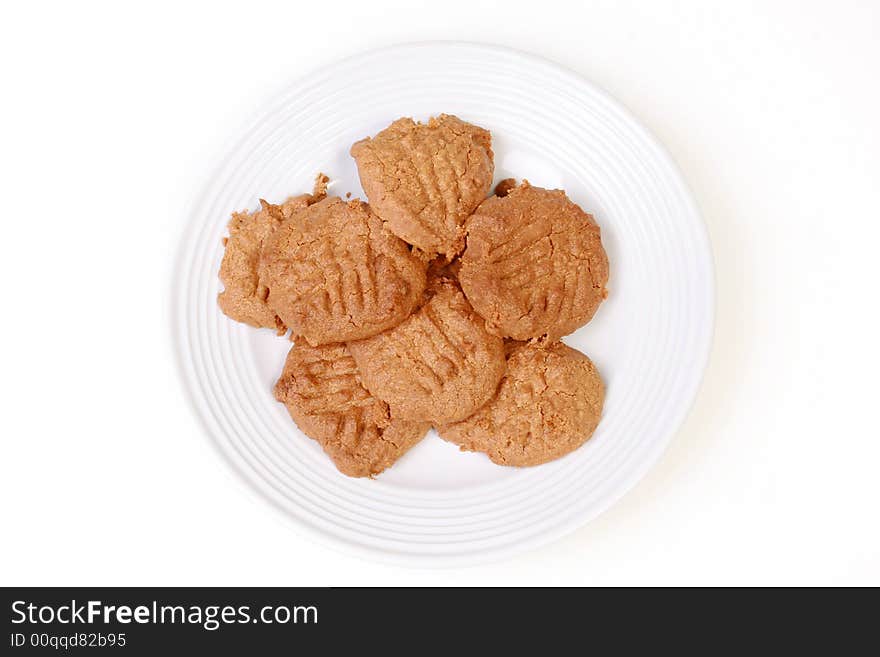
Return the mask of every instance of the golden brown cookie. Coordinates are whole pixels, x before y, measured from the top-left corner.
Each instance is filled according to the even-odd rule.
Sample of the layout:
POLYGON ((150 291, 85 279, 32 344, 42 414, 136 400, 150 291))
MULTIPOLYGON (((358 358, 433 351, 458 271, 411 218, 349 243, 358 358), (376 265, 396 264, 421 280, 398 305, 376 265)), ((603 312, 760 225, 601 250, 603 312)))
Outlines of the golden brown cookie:
POLYGON ((225 288, 218 296, 218 303, 222 311, 232 319, 260 328, 272 328, 282 335, 286 330, 284 323, 266 304, 267 289, 258 280, 258 265, 261 251, 268 238, 285 219, 305 208, 316 200, 313 195, 304 194, 290 198, 281 205, 270 204, 260 199, 261 209, 252 213, 234 213, 228 225, 229 237, 224 239, 225 252, 221 264, 219 276, 225 288))
POLYGON ((460 283, 471 304, 486 319, 487 329, 496 334, 521 340, 546 336, 552 341, 570 333, 589 321, 607 294, 608 262, 595 221, 560 190, 548 190, 531 186, 525 180, 520 186, 507 192, 504 197, 493 196, 482 203, 467 223, 467 247, 461 258, 460 283))
POLYGON ((346 202, 336 197, 328 197, 282 223, 266 242, 260 261, 260 282, 268 288, 267 303, 296 336, 303 337, 309 344, 316 345, 366 338, 397 325, 411 313, 421 298, 425 285, 426 262, 412 253, 405 243, 385 229, 368 205, 358 200, 346 202))
POLYGON ((275 398, 285 405, 292 419, 305 434, 319 443, 341 472, 352 477, 372 476, 389 467, 413 445, 423 438, 430 427, 429 423, 410 422, 392 417, 388 405, 372 397, 360 383, 354 362, 344 343, 318 347, 295 345, 289 353, 282 374, 275 387, 275 398))
POLYGON ((456 283, 448 279, 440 279, 431 283, 427 301, 420 309, 395 328, 368 339, 349 343, 349 348, 358 366, 363 384, 374 396, 387 402, 395 416, 417 421, 450 422, 467 417, 491 397, 504 372, 505 366, 503 340, 486 332, 482 319, 473 310, 456 283))
POLYGON ((293 405, 308 414, 316 414, 348 411, 353 408, 371 405, 375 401, 361 384, 357 366, 345 343, 328 344, 318 347, 313 347, 304 342, 297 342, 287 355, 283 372, 275 387, 275 394, 279 401, 293 405))
POLYGON ((464 221, 487 195, 492 183, 494 164, 490 132, 449 115, 441 115, 424 124, 418 123, 409 118, 400 118, 374 137, 355 142, 350 152, 356 161, 362 186, 372 207, 394 233, 409 243, 432 255, 439 253, 452 257, 460 251, 464 243, 464 221))
POLYGON ((533 466, 556 459, 574 450, 591 437, 599 421, 604 401, 604 385, 592 362, 582 353, 559 342, 549 344, 523 343, 511 347, 506 373, 494 398, 470 417, 462 421, 437 427, 441 437, 460 446, 464 450, 485 452, 494 463, 512 466, 533 466))

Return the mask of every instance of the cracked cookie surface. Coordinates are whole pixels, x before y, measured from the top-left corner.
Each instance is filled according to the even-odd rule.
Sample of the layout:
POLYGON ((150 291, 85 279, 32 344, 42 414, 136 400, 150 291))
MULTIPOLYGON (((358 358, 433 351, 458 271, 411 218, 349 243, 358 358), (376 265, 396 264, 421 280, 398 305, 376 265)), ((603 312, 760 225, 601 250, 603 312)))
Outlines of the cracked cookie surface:
POLYGON ((259 271, 261 283, 268 289, 267 304, 291 330, 294 336, 303 338, 312 345, 363 339, 397 325, 411 313, 420 299, 425 286, 426 261, 411 252, 404 242, 389 232, 368 205, 358 200, 344 201, 337 197, 328 197, 283 222, 268 239, 262 253, 259 271))
POLYGON ((556 459, 576 449, 590 438, 600 420, 605 394, 604 385, 594 365, 584 354, 559 342, 549 344, 531 343, 509 343, 507 370, 493 399, 464 421, 438 426, 441 437, 460 446, 462 450, 485 452, 494 463, 511 466, 533 466, 556 459))
POLYGON ((431 281, 427 300, 416 312, 395 328, 368 339, 349 343, 349 348, 358 366, 364 386, 375 396, 386 401, 395 415, 403 418, 436 422, 451 422, 468 416, 491 397, 504 372, 505 366, 503 340, 486 332, 481 316, 475 313, 456 283, 448 278, 431 281))
POLYGON ((467 246, 461 258, 459 281, 472 306, 486 319, 487 327, 492 333, 520 340, 544 337, 554 340, 570 333, 589 321, 605 297, 609 271, 607 256, 601 242, 600 229, 591 216, 570 200, 563 191, 533 187, 525 181, 518 187, 506 190, 505 196, 493 196, 482 203, 467 223, 467 246))
POLYGON ((290 350, 281 376, 275 386, 275 398, 285 405, 289 414, 303 433, 318 442, 342 474, 355 477, 373 476, 389 467, 424 436, 430 427, 428 423, 413 422, 393 417, 387 404, 371 396, 361 384, 353 358, 344 344, 332 344, 319 347, 297 344, 290 350))
POLYGON ((424 124, 414 122, 411 118, 400 118, 374 137, 356 142, 351 148, 351 154, 356 161, 362 186, 375 211, 396 235, 430 255, 441 254, 451 257, 460 252, 464 241, 464 222, 489 192, 493 177, 494 163, 490 132, 465 122, 454 116, 442 114, 424 124))

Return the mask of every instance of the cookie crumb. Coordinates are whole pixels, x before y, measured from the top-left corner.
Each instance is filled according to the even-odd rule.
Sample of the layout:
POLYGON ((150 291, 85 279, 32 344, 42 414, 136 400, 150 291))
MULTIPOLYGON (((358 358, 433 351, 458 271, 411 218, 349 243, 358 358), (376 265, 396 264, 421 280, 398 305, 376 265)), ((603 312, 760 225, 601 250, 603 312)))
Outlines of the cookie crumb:
POLYGON ((499 197, 503 197, 507 196, 512 189, 516 187, 516 178, 507 178, 500 181, 496 186, 494 191, 494 195, 499 197))
POLYGON ((319 172, 316 176, 312 194, 316 201, 325 198, 327 195, 327 187, 330 179, 326 174, 319 172))

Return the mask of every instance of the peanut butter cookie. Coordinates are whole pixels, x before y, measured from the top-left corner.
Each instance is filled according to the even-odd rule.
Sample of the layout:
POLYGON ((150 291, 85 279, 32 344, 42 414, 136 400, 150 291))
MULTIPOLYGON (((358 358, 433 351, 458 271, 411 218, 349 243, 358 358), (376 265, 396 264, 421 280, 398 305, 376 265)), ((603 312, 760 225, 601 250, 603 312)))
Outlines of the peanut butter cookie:
POLYGON ((428 423, 411 422, 392 417, 388 405, 371 396, 360 383, 355 363, 344 344, 318 346, 296 345, 290 350, 282 374, 275 387, 275 398, 285 405, 292 419, 305 434, 318 442, 342 473, 354 477, 373 476, 390 466, 425 435, 430 427, 428 423))
POLYGON ((409 118, 400 118, 374 137, 355 142, 350 152, 356 161, 362 186, 374 210, 395 234, 430 255, 439 253, 451 257, 462 250, 464 242, 464 222, 488 193, 493 179, 494 163, 490 132, 449 115, 441 115, 424 124, 418 123, 409 118))
POLYGON ((440 279, 431 283, 427 299, 420 309, 395 328, 368 339, 349 343, 349 348, 358 366, 364 386, 375 396, 388 402, 394 416, 417 421, 449 422, 465 418, 487 401, 493 394, 505 370, 504 347, 502 339, 487 332, 481 317, 475 313, 456 283, 448 279, 440 279))
POLYGON ((342 412, 371 404, 375 401, 361 383, 357 366, 344 342, 314 347, 298 341, 288 353, 282 374, 275 387, 275 397, 287 404, 292 404, 307 414, 342 412))
POLYGON ((591 361, 584 354, 557 341, 549 344, 523 343, 511 345, 506 373, 493 399, 465 420, 437 427, 441 437, 460 446, 464 450, 485 452, 494 463, 512 466, 533 466, 556 459, 574 450, 590 438, 599 421, 604 401, 604 385, 591 361))
POLYGON ((225 288, 218 296, 218 303, 222 311, 231 318, 255 327, 275 329, 278 334, 286 333, 285 323, 266 303, 268 289, 260 283, 258 273, 260 254, 266 241, 284 220, 317 200, 315 196, 305 194, 290 198, 281 205, 270 204, 261 199, 261 209, 252 213, 234 213, 228 225, 229 237, 224 238, 225 253, 221 263, 219 276, 225 288))
POLYGON ((519 340, 544 337, 554 340, 570 333, 588 322, 607 295, 606 288, 609 272, 607 257, 601 242, 600 229, 593 219, 560 190, 548 190, 531 186, 525 181, 518 187, 508 190, 504 196, 493 196, 482 203, 467 223, 467 247, 461 258, 460 283, 471 304, 485 319, 489 332, 519 340))
POLYGON ((301 337, 312 345, 363 339, 395 326, 410 314, 421 298, 424 289, 427 264, 424 259, 416 256, 404 242, 386 230, 368 205, 358 200, 346 202, 337 197, 328 197, 283 222, 267 240, 260 259, 260 282, 268 289, 267 304, 291 330, 294 336, 301 337))

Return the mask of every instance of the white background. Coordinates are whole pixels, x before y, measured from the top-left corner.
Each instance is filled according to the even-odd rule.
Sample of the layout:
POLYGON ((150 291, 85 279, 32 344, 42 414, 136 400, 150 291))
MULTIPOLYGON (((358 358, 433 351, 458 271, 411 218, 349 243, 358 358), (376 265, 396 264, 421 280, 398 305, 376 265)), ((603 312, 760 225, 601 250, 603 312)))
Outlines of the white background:
POLYGON ((720 584, 880 584, 880 356, 880 292, 880 2, 860 2, 463 2, 395 2, 147 4, 136 10, 121 3, 5 6, 0 12, 0 145, 2 325, 2 455, 0 459, 0 585, 720 584), (421 571, 380 565, 338 554, 299 538, 287 520, 240 482, 210 446, 183 399, 171 348, 169 306, 170 270, 187 203, 247 118, 301 74, 363 49, 428 38, 485 41, 541 54, 576 70, 617 97, 659 137, 682 168, 709 226, 717 270, 717 328, 709 369, 692 414, 657 467, 619 504, 589 525, 548 547, 496 564, 463 570, 421 571))

